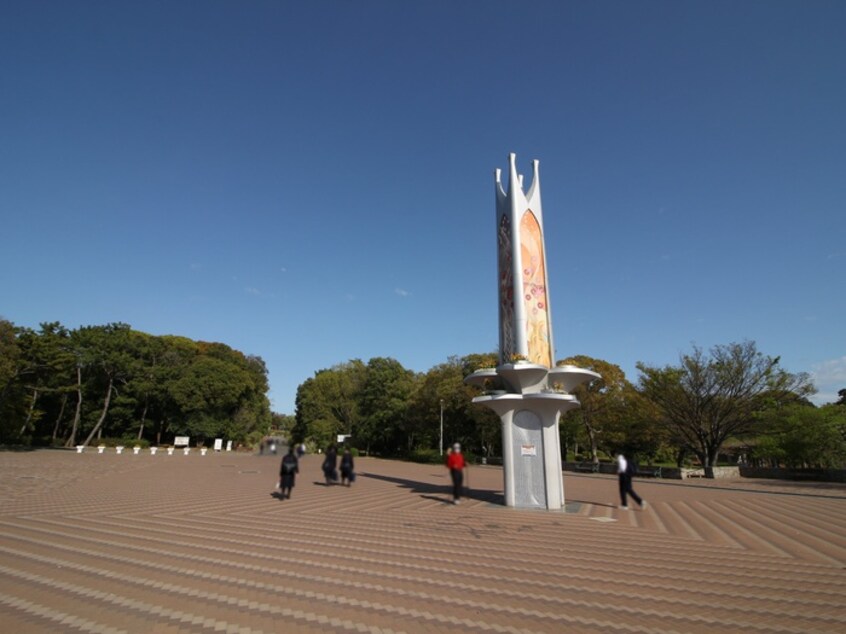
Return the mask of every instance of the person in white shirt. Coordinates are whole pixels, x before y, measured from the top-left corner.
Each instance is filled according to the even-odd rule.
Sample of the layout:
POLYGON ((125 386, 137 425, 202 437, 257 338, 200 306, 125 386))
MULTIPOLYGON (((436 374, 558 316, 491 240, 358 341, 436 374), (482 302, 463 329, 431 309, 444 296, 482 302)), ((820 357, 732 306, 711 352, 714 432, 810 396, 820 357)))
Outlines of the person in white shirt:
POLYGON ((628 510, 627 495, 630 495, 638 504, 642 508, 646 508, 646 502, 632 489, 632 476, 635 470, 634 465, 634 461, 628 460, 622 453, 618 453, 617 458, 617 468, 619 483, 619 489, 621 501, 620 509, 628 510))

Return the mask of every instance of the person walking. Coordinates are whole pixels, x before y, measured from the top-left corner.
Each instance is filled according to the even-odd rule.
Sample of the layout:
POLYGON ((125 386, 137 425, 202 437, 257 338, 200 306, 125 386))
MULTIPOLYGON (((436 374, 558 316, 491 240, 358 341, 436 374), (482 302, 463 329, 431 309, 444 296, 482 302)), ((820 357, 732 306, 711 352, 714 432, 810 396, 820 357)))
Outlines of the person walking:
POLYGON ((354 467, 354 461, 353 456, 349 448, 345 448, 341 458, 340 465, 341 482, 347 486, 351 485, 355 478, 354 467))
POLYGON ((338 480, 337 465, 337 452, 335 444, 328 446, 322 466, 324 474, 326 486, 330 485, 338 480))
POLYGON ((279 485, 282 499, 290 499, 291 495, 291 491, 295 483, 295 477, 298 472, 298 460, 294 453, 294 449, 292 446, 283 458, 280 467, 280 472, 279 485))
POLYGON ((628 510, 627 495, 631 496, 638 504, 642 508, 646 508, 646 502, 632 489, 632 477, 636 471, 636 466, 633 459, 627 459, 622 453, 618 453, 617 458, 617 467, 621 504, 620 508, 624 510, 628 510))
POLYGON ((449 470, 453 486, 453 503, 457 505, 460 504, 460 500, 462 493, 464 474, 464 470, 466 465, 461 449, 461 445, 456 442, 448 453, 446 461, 446 465, 449 470))

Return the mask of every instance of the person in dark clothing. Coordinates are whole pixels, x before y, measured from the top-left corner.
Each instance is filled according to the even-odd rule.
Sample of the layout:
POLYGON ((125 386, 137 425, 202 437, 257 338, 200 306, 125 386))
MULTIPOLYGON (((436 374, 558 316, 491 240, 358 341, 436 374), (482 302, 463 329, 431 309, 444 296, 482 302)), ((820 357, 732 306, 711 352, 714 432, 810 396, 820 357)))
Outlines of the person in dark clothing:
POLYGON ((335 445, 330 445, 326 453, 322 467, 324 474, 326 485, 330 485, 338 480, 337 465, 337 451, 335 445))
POLYGON ((283 458, 280 467, 280 476, 279 483, 282 499, 290 499, 291 495, 291 491, 295 483, 295 477, 298 472, 298 461, 295 455, 293 446, 283 458))
POLYGON ((646 508, 646 502, 632 489, 632 477, 636 471, 635 464, 633 459, 628 459, 622 454, 617 454, 617 466, 621 504, 620 508, 628 511, 627 494, 631 496, 638 504, 642 508, 646 508))
POLYGON ((341 459, 340 466, 341 482, 347 486, 351 485, 355 478, 354 469, 354 460, 350 450, 346 448, 343 453, 341 459))

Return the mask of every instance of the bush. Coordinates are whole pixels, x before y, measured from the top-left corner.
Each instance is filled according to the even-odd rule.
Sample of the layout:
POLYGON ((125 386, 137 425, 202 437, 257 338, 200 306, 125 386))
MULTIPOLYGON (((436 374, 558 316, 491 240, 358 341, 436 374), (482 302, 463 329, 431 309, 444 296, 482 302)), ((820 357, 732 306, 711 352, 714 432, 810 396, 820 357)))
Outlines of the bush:
POLYGON ((417 448, 409 456, 409 460, 419 463, 423 463, 436 464, 440 463, 445 459, 438 453, 440 452, 436 449, 417 448))
POLYGON ((263 440, 265 436, 265 433, 261 431, 253 431, 247 435, 244 441, 245 445, 252 449, 258 448, 260 444, 263 440))

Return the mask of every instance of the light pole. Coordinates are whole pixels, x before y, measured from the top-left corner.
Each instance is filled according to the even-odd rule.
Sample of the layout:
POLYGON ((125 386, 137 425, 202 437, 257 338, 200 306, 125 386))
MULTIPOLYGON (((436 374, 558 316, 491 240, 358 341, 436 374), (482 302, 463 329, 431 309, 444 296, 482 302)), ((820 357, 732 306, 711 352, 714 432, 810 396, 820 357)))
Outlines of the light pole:
POLYGON ((443 456, 443 416, 444 400, 440 398, 440 441, 439 445, 440 449, 440 455, 443 456))

